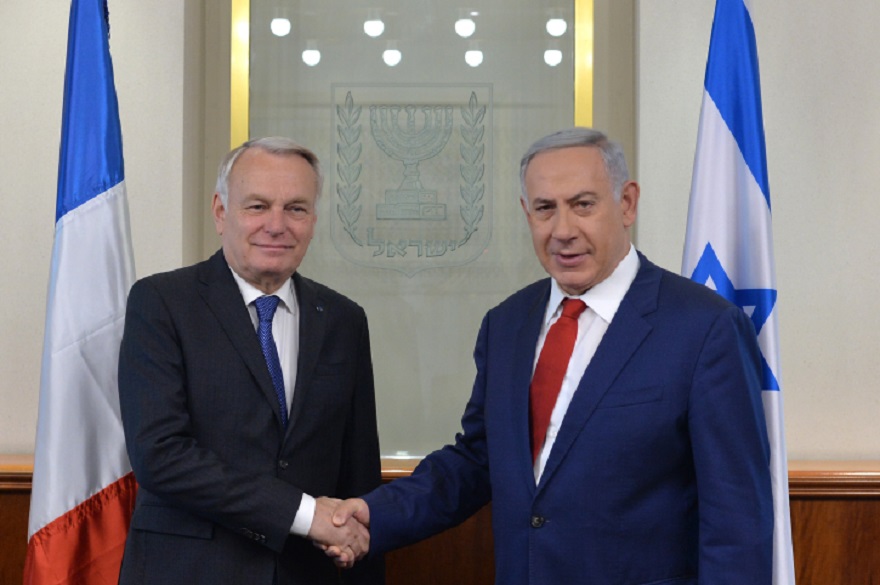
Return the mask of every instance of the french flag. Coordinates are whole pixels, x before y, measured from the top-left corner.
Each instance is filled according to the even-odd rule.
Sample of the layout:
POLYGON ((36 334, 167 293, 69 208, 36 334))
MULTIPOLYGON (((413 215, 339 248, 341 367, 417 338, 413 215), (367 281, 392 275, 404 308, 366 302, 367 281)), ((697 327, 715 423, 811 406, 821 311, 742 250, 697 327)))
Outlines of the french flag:
POLYGON ((24 574, 25 585, 116 583, 137 487, 127 459, 118 403, 117 364, 127 294, 135 276, 124 176, 121 132, 110 51, 108 14, 106 0, 73 0, 71 5, 60 152, 55 229, 47 305, 27 555, 24 574))

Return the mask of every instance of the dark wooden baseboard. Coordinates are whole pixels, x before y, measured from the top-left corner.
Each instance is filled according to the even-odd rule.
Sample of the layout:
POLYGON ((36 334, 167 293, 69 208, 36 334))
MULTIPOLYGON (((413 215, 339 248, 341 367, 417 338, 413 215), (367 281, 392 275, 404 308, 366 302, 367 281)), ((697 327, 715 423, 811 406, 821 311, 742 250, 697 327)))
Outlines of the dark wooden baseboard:
POLYGON ((33 456, 0 455, 0 585, 20 585, 23 581, 23 572, 27 541, 27 526, 32 480, 33 456))
POLYGON ((797 585, 880 585, 880 462, 860 461, 795 461, 789 463, 789 482, 792 534, 797 585))
MULTIPOLYGON (((797 585, 880 585, 880 461, 794 461, 789 463, 789 482, 792 534, 797 585)), ((487 506, 461 525, 422 542, 391 553, 387 556, 387 585, 446 585, 451 582, 466 585, 492 585, 494 578, 491 520, 491 508, 487 506)), ((32 456, 0 455, 0 585, 17 585, 21 583, 26 547, 27 519, 31 487, 32 456)), ((383 465, 383 477, 387 481, 409 474, 412 465, 388 460, 383 465)))

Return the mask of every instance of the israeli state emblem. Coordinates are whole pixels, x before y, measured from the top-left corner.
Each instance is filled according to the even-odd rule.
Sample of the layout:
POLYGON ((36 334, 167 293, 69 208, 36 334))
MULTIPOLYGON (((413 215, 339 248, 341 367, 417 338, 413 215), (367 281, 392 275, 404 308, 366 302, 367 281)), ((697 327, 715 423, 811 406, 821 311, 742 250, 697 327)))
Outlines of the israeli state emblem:
POLYGON ((335 170, 329 190, 334 194, 331 234, 335 246, 342 256, 359 265, 395 270, 411 276, 423 270, 468 264, 487 248, 491 235, 491 144, 492 115, 491 86, 408 85, 404 86, 334 86, 335 126, 334 138, 335 170))

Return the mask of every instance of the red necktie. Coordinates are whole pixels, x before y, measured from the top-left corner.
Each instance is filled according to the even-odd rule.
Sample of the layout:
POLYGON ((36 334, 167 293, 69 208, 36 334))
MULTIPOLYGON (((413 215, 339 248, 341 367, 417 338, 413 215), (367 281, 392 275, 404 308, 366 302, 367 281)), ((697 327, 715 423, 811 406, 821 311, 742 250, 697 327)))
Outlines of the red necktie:
POLYGON ((533 461, 535 461, 543 446, 551 415, 564 378, 577 336, 579 315, 586 309, 586 304, 578 299, 565 298, 562 302, 563 306, 562 314, 550 328, 537 363, 530 388, 530 415, 531 441, 533 461))

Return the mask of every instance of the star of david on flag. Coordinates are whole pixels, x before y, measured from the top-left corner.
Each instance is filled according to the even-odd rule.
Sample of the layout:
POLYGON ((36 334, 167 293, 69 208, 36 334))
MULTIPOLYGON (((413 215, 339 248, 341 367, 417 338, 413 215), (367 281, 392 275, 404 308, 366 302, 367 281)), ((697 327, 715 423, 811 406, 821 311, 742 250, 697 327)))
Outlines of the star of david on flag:
POLYGON ((774 507, 773 585, 791 585, 795 584, 789 508, 787 462, 784 438, 778 343, 777 295, 772 239, 771 209, 755 34, 748 0, 717 0, 709 50, 694 166, 682 267, 683 275, 712 288, 751 316, 762 353, 762 395, 771 453, 771 472, 774 507))
MULTIPOLYGON (((771 314, 775 306, 778 291, 772 288, 737 289, 734 285, 710 243, 707 243, 701 257, 690 275, 691 279, 711 287, 724 297, 744 310, 750 317, 756 332, 760 339, 761 331, 771 314)), ((762 390, 780 390, 777 379, 766 358, 762 355, 762 390)))

